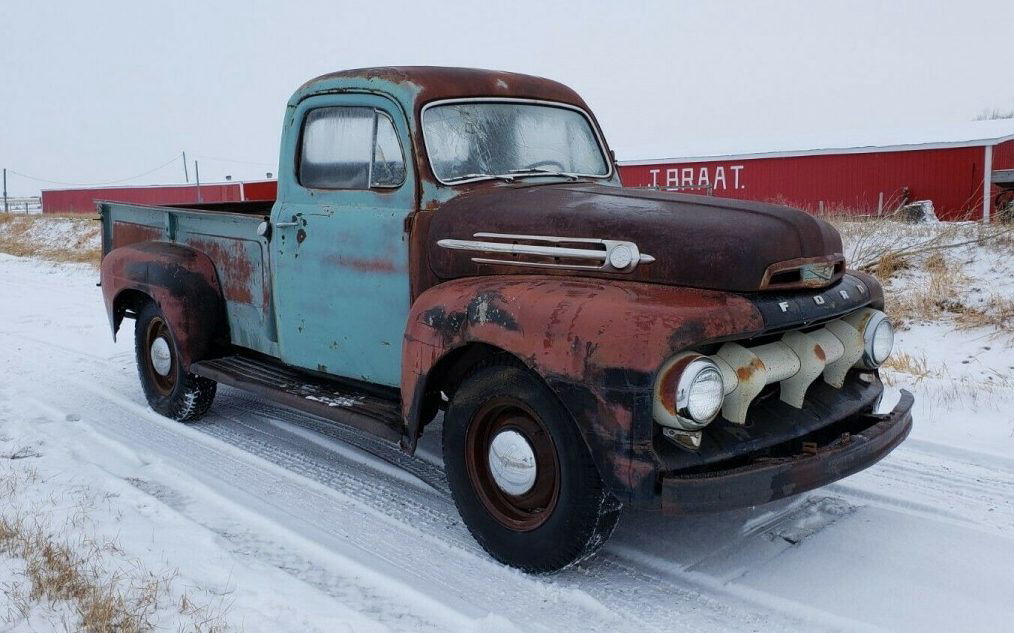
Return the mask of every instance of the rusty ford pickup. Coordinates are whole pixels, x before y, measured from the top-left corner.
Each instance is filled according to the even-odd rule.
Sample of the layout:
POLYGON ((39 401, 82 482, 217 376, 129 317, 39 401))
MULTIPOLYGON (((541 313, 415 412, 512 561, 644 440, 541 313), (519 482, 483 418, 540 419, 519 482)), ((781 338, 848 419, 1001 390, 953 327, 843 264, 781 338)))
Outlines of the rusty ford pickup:
POLYGON ((911 428, 912 397, 906 392, 890 413, 877 412, 884 388, 877 369, 890 355, 894 336, 878 281, 846 267, 840 236, 832 226, 802 211, 770 204, 621 187, 614 161, 595 117, 576 93, 558 82, 520 74, 452 68, 398 67, 336 72, 311 80, 296 91, 285 108, 276 201, 154 206, 100 202, 103 231, 102 291, 114 335, 125 317, 134 319, 137 368, 144 393, 153 410, 180 421, 195 420, 209 409, 219 383, 379 436, 412 453, 428 425, 440 420, 446 480, 463 521, 480 544, 497 560, 533 572, 555 571, 591 554, 610 536, 623 505, 687 515, 757 505, 818 487, 868 467, 901 443, 911 428))

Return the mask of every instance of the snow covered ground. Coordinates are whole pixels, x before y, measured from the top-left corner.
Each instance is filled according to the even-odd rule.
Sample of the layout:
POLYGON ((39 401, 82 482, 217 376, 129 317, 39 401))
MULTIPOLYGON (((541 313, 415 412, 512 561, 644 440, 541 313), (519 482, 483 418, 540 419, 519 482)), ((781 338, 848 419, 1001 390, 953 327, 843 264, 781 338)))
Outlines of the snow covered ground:
MULTIPOLYGON (((458 516, 442 478, 438 429, 429 431, 415 459, 374 440, 286 410, 230 388, 222 388, 209 416, 192 426, 171 422, 148 410, 135 375, 130 322, 116 343, 111 340, 93 267, 0 255, 0 518, 16 518, 81 551, 98 578, 119 578, 125 596, 159 630, 328 631, 849 631, 1010 630, 1014 609, 1014 342, 986 328, 957 329, 949 319, 910 323, 896 343, 915 363, 886 373, 893 386, 884 406, 892 404, 901 386, 916 393, 915 429, 907 442, 877 466, 824 489, 762 507, 691 519, 627 512, 605 550, 579 567, 551 577, 529 577, 491 561, 471 539, 458 516)), ((75 630, 78 615, 71 603, 29 597, 25 560, 0 550, 0 631, 75 630)), ((1013 262, 994 251, 967 249, 961 253, 970 263, 988 292, 1009 293, 1013 262)), ((926 281, 912 269, 891 282, 898 292, 926 281)))

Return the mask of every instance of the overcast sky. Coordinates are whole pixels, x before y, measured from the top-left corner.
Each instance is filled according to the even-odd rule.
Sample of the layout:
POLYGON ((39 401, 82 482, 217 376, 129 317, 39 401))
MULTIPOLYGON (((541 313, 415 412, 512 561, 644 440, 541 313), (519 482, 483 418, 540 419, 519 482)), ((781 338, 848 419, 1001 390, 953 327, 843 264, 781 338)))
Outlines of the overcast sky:
MULTIPOLYGON (((985 109, 1014 110, 1014 1, 825 2, 443 2, 420 0, 409 2, 188 2, 58 2, 1 0, 0 15, 0 165, 23 174, 70 183, 99 183, 127 178, 157 167, 182 152, 201 163, 202 181, 257 177, 276 170, 281 119, 288 95, 306 79, 333 70, 377 65, 426 64, 494 68, 551 77, 576 88, 596 113, 620 160, 672 156, 738 139, 774 138, 868 128, 935 127, 969 120, 985 109)), ((125 184, 183 182, 182 162, 178 161, 125 184)), ((9 174, 7 187, 12 195, 28 195, 53 186, 9 174)))

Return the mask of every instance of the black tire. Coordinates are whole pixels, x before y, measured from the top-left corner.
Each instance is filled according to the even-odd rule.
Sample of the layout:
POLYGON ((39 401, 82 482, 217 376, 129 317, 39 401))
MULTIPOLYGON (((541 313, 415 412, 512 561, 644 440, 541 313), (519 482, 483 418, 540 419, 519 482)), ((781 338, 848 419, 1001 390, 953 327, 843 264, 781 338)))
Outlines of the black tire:
POLYGON ((605 488, 587 447, 569 414, 542 379, 520 366, 506 364, 480 367, 464 379, 454 395, 443 421, 443 452, 446 474, 455 503, 470 533, 487 552, 501 562, 528 572, 542 573, 557 571, 588 558, 610 537, 619 517, 621 505, 605 488), (535 475, 529 489, 519 495, 508 494, 496 481, 489 464, 490 446, 494 437, 507 431, 522 435, 528 446, 527 462, 537 466, 526 471, 535 475))
POLYGON ((139 312, 135 326, 135 350, 138 373, 145 396, 152 409, 165 416, 178 421, 191 421, 200 418, 210 408, 216 393, 217 385, 215 381, 189 373, 182 366, 175 335, 169 323, 156 304, 149 302, 139 312), (161 362, 168 363, 168 370, 163 372, 156 369, 152 348, 157 338, 165 341, 165 345, 159 344, 164 354, 160 355, 161 362))

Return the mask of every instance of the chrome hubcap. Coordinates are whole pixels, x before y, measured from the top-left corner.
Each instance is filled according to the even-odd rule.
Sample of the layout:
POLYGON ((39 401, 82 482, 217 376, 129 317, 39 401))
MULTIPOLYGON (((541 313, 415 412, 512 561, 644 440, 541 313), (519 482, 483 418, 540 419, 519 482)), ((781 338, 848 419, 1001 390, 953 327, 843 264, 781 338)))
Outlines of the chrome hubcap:
POLYGON ((531 445, 522 434, 512 430, 505 430, 498 433, 492 440, 489 447, 488 462, 494 482, 504 493, 514 496, 520 496, 531 490, 536 480, 537 472, 535 454, 531 445))
POLYGON ((155 372, 161 376, 168 376, 172 363, 170 348, 167 340, 163 337, 158 337, 152 343, 150 353, 152 367, 155 372))

